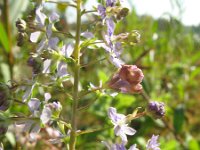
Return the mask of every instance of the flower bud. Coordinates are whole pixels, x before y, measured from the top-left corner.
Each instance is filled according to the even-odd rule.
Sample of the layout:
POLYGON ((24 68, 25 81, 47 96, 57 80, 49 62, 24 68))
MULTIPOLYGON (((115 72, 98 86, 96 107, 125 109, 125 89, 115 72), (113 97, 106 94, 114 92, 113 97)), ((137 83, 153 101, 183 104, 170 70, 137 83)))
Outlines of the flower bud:
POLYGON ((19 32, 25 32, 26 28, 26 22, 22 19, 18 19, 16 22, 16 26, 19 32))
POLYGON ((117 18, 119 20, 127 16, 129 12, 129 9, 127 8, 122 8, 118 11, 116 19, 117 18))
POLYGON ((110 81, 108 83, 108 87, 115 90, 120 90, 121 92, 128 93, 140 93, 142 90, 142 85, 139 83, 141 83, 144 76, 141 70, 134 65, 122 65, 122 66, 118 72, 114 74, 110 81))
POLYGON ((134 45, 140 42, 140 33, 139 35, 138 31, 134 30, 129 33, 122 33, 118 35, 117 34, 114 38, 114 41, 117 41, 122 43, 122 44, 126 43, 124 44, 134 45))
POLYGON ((3 111, 7 110, 9 107, 11 102, 10 95, 11 95, 9 87, 5 84, 1 84, 0 82, 0 110, 3 111))
POLYGON ((123 65, 119 72, 119 76, 121 79, 126 81, 130 83, 131 84, 136 84, 141 83, 144 76, 141 70, 142 69, 137 68, 137 66, 135 65, 123 65))
POLYGON ((157 119, 160 118, 162 118, 165 114, 165 110, 164 103, 160 102, 153 101, 149 102, 149 103, 146 110, 148 112, 146 113, 153 117, 157 119))
POLYGON ((24 40, 27 38, 27 34, 24 32, 18 32, 17 39, 17 44, 18 46, 22 46, 24 44, 24 40))
POLYGON ((43 62, 41 58, 32 56, 30 57, 29 58, 27 62, 28 66, 32 67, 34 75, 35 74, 37 74, 41 72, 43 68, 43 62))

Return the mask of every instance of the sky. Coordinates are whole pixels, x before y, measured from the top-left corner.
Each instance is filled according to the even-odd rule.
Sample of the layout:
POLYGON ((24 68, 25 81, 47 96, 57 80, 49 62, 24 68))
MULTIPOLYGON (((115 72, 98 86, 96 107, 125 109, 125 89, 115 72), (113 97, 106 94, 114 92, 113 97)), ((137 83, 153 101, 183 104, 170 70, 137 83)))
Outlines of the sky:
POLYGON ((200 0, 178 0, 182 3, 181 4, 182 15, 179 14, 180 10, 176 4, 175 1, 177 0, 131 0, 128 2, 132 4, 131 5, 135 7, 136 11, 139 15, 144 14, 149 14, 156 18, 163 17, 161 16, 166 16, 165 13, 168 13, 179 19, 186 25, 199 25, 200 23, 200 0))
MULTIPOLYGON (((167 17, 167 13, 175 17, 181 21, 186 25, 199 25, 200 23, 200 0, 123 0, 125 6, 131 9, 131 8, 135 8, 136 12, 140 15, 145 14, 151 15, 155 18, 163 17, 167 17), (178 1, 181 3, 181 9, 179 9, 175 2, 178 1), (179 10, 182 10, 181 16, 179 10)), ((93 6, 97 5, 96 1, 94 0, 89 0, 88 3, 88 8, 92 8, 92 4, 93 6)))

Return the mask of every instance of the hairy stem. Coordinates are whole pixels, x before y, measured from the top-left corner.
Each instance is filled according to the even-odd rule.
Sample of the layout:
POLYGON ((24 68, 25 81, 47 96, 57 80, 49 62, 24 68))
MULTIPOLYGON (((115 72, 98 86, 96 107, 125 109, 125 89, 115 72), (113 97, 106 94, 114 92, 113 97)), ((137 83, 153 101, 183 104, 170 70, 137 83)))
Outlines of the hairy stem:
POLYGON ((76 136, 77 124, 76 119, 77 115, 78 99, 78 94, 79 90, 78 88, 79 84, 79 80, 80 64, 80 49, 79 44, 80 46, 80 41, 81 23, 81 0, 77 0, 77 8, 76 6, 77 14, 77 19, 76 36, 76 40, 74 52, 74 57, 76 62, 74 72, 74 79, 73 96, 72 113, 72 117, 71 121, 72 129, 70 135, 70 146, 69 144, 70 150, 75 150, 76 140, 76 136))

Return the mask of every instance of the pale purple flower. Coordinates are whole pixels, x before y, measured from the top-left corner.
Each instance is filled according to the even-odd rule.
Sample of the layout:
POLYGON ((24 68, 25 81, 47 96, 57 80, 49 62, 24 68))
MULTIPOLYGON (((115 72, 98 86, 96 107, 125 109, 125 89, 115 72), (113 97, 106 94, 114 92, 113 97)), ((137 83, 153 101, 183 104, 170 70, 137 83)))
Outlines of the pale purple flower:
POLYGON ((115 24, 112 18, 107 18, 106 21, 107 29, 107 33, 110 38, 112 35, 113 35, 115 27, 115 24))
MULTIPOLYGON (((121 144, 109 144, 108 142, 102 141, 102 142, 108 149, 109 150, 127 150, 124 144, 123 143, 121 144)), ((135 144, 131 146, 128 150, 139 150, 136 148, 136 144, 135 144)))
POLYGON ((52 111, 49 107, 45 106, 44 107, 43 111, 42 109, 42 114, 40 115, 40 119, 42 122, 44 124, 48 123, 50 120, 52 115, 52 111))
POLYGON ((162 118, 165 114, 165 106, 163 102, 152 101, 150 102, 149 103, 147 107, 147 110, 148 114, 155 118, 162 118))
MULTIPOLYGON (((32 93, 33 90, 35 85, 33 82, 31 86, 27 86, 25 89, 25 92, 23 96, 22 97, 22 101, 25 102, 26 102, 32 93)), ((31 84, 31 83, 30 82, 30 84, 31 84)))
POLYGON ((92 32, 84 31, 86 32, 82 32, 81 35, 83 37, 88 38, 86 39, 94 38, 94 34, 92 32))
POLYGON ((106 16, 106 8, 104 6, 100 5, 98 5, 97 10, 103 20, 106 16))
POLYGON ((158 140, 159 135, 155 136, 156 135, 152 135, 151 139, 148 140, 146 147, 147 150, 160 150, 159 145, 160 145, 157 140, 158 140))
POLYGON ((41 34, 41 32, 40 31, 36 31, 36 32, 31 33, 30 37, 30 41, 34 43, 36 43, 38 40, 41 34))
MULTIPOLYGON (((55 23, 59 18, 58 14, 57 14, 54 12, 52 13, 48 19, 49 20, 49 24, 47 24, 46 26, 45 21, 47 18, 47 16, 43 13, 41 12, 43 8, 41 4, 36 10, 36 18, 35 20, 38 25, 39 28, 46 28, 46 36, 42 38, 42 39, 39 44, 36 50, 38 52, 39 52, 43 49, 54 49, 58 48, 56 47, 59 41, 60 40, 56 37, 52 37, 52 33, 53 23, 55 23)), ((41 31, 38 31, 31 33, 30 37, 30 41, 34 43, 36 43, 37 42, 39 38, 42 33, 41 31)))
POLYGON ((28 106, 31 112, 34 113, 34 111, 38 111, 41 103, 39 99, 35 98, 31 98, 28 103, 28 106))
POLYGON ((106 7, 102 6, 103 5, 98 5, 97 10, 102 19, 105 19, 106 17, 106 8, 109 7, 114 7, 116 3, 116 0, 106 0, 106 7))
POLYGON ((106 0, 106 6, 109 7, 109 6, 112 7, 115 5, 116 1, 117 0, 106 0))
POLYGON ((59 16, 56 12, 52 12, 49 18, 50 23, 51 22, 55 22, 59 20, 59 16))
POLYGON ((60 112, 62 110, 62 106, 60 102, 58 101, 56 102, 51 103, 53 104, 53 109, 56 111, 60 112))
POLYGON ((43 63, 43 69, 42 73, 50 73, 50 68, 52 61, 51 59, 46 59, 43 63))
POLYGON ((43 8, 43 7, 44 6, 40 5, 36 8, 36 22, 39 28, 40 27, 41 28, 45 26, 45 21, 47 17, 44 13, 41 12, 43 8))
POLYGON ((66 44, 62 47, 61 51, 62 55, 66 57, 67 58, 69 58, 72 54, 74 49, 72 44, 66 44))
POLYGON ((139 150, 136 146, 136 144, 132 145, 129 149, 130 150, 139 150))
POLYGON ((126 116, 122 114, 117 113, 116 109, 112 107, 110 107, 108 111, 108 115, 112 122, 114 126, 114 129, 115 135, 120 136, 123 142, 123 143, 127 143, 127 136, 125 135, 134 135, 136 132, 136 130, 130 127, 128 127, 128 124, 126 122, 126 116))
POLYGON ((51 94, 50 93, 46 93, 44 94, 45 102, 48 102, 49 99, 51 99, 51 94))
POLYGON ((57 70, 57 76, 63 78, 61 77, 65 77, 69 75, 67 71, 67 64, 64 62, 62 61, 58 63, 57 70))

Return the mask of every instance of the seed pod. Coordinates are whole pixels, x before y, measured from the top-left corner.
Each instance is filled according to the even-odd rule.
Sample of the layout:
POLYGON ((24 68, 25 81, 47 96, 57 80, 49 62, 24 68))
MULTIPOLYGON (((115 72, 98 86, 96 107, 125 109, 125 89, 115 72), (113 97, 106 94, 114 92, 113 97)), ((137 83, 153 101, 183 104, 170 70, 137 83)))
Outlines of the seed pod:
POLYGON ((11 95, 9 87, 5 84, 0 83, 0 110, 2 111, 6 111, 9 107, 11 103, 11 95))

